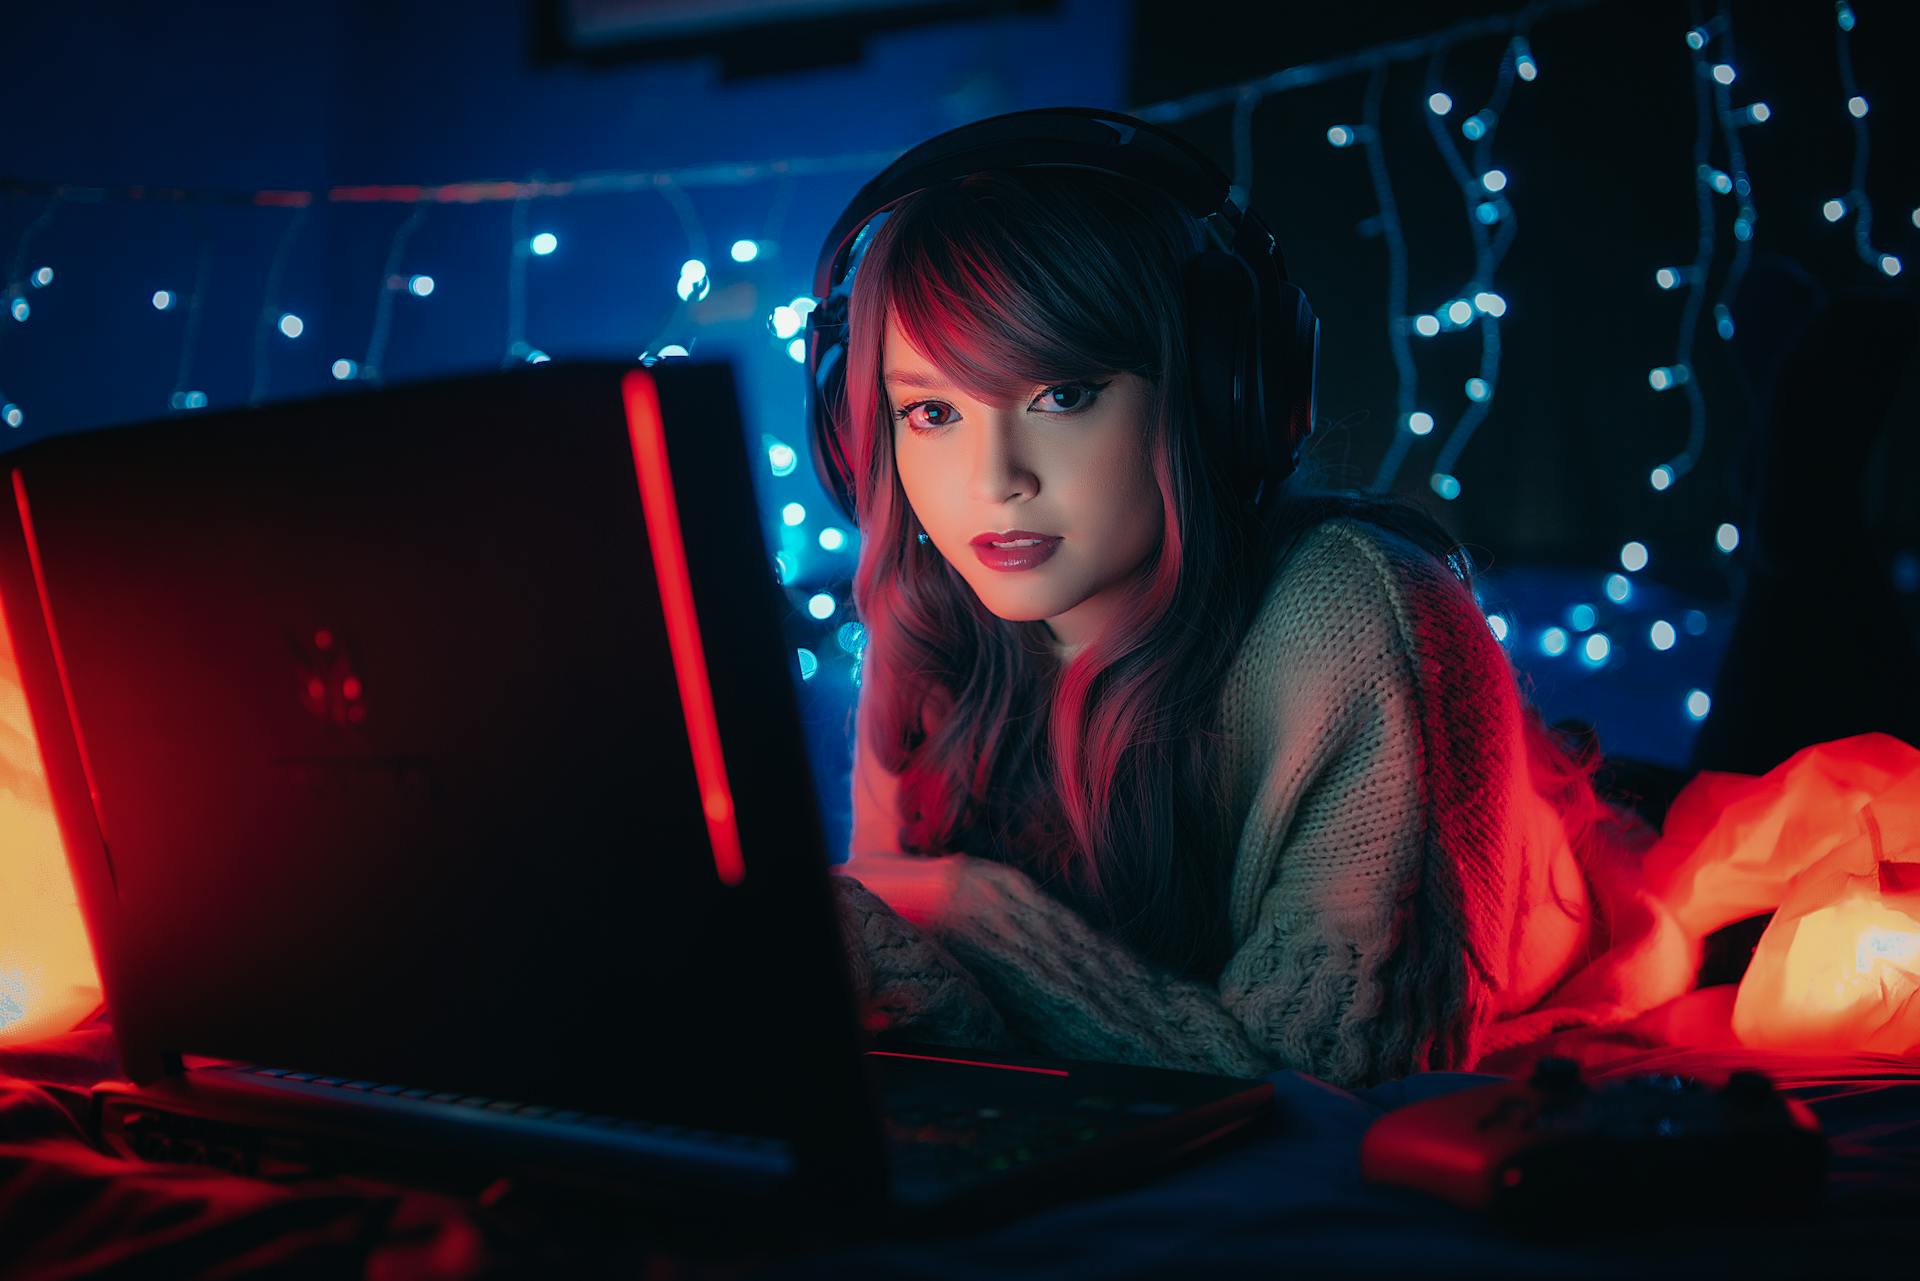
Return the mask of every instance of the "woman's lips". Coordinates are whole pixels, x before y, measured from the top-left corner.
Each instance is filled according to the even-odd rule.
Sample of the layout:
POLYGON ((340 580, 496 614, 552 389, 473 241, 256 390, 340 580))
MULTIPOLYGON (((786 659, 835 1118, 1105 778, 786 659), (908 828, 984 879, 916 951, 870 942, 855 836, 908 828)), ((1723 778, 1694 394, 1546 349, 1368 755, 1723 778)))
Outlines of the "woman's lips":
POLYGON ((972 544, 973 549, 982 563, 995 570, 1013 572, 1035 568, 1045 562, 1051 557, 1061 541, 1060 537, 1050 537, 1033 546, 998 548, 989 543, 972 544))

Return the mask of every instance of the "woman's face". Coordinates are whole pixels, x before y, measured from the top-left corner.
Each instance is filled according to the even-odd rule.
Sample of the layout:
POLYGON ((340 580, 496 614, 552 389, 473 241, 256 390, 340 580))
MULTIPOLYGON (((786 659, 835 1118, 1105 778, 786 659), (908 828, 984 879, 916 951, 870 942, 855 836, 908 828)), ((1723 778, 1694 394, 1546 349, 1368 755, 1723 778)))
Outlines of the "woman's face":
POLYGON ((996 616, 1012 621, 1045 620, 1059 647, 1074 654, 1105 628, 1124 586, 1160 542, 1163 531, 1162 499, 1146 451, 1147 384, 1135 374, 1118 374, 1101 384, 1073 383, 1034 386, 1017 404, 995 405, 973 399, 952 385, 907 342, 889 315, 882 362, 897 468, 908 502, 932 543, 996 616), (1014 530, 1059 537, 1051 557, 1030 569, 994 569, 975 553, 974 537, 1014 530))

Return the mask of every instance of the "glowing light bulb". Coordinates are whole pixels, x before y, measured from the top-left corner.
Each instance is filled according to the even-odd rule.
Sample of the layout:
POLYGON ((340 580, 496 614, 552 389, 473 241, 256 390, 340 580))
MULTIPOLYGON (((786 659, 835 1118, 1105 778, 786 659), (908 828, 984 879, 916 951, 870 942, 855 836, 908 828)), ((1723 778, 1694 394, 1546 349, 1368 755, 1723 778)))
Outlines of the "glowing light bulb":
POLYGON ((1652 470, 1649 477, 1649 482, 1652 488, 1657 491, 1663 491, 1670 488, 1675 478, 1675 474, 1670 466, 1662 464, 1652 470))
POLYGON ((1850 114, 1856 119, 1863 118, 1868 114, 1869 108, 1868 102, 1864 97, 1856 95, 1848 100, 1847 107, 1850 114))
POLYGON ((552 254, 557 248, 557 236, 549 232, 542 232, 531 238, 530 247, 533 254, 540 256, 546 256, 552 254))
POLYGON ((1536 79, 1538 72, 1537 64, 1524 37, 1516 37, 1513 44, 1515 55, 1515 73, 1522 81, 1531 82, 1536 79))
POLYGON ((759 256, 759 246, 757 242, 749 239, 742 239, 734 241, 729 251, 734 262, 745 263, 753 261, 759 256))
POLYGON ((1447 312, 1448 319, 1455 325, 1464 325, 1470 322, 1473 313, 1471 305, 1464 300, 1457 300, 1449 305, 1447 312))
POLYGON ((44 266, 37 269, 31 277, 33 284, 37 287, 45 287, 51 284, 54 277, 53 268, 44 266))
POLYGON ((1342 125, 1336 125, 1329 128, 1326 135, 1329 144, 1336 148, 1344 148, 1350 146, 1355 139, 1354 131, 1350 127, 1342 125))
POLYGON ((1605 633, 1595 632, 1587 637, 1582 647, 1584 659, 1589 663, 1597 666, 1605 663, 1611 654, 1611 640, 1605 633))
POLYGON ((1481 182, 1484 188, 1489 192, 1496 193, 1504 190, 1507 185, 1507 175, 1501 169, 1492 169, 1482 175, 1481 182))
POLYGON ((1450 112, 1453 104, 1451 97, 1443 92, 1434 92, 1428 99, 1428 104, 1430 111, 1437 115, 1444 116, 1450 112))
POLYGON ((163 311, 171 309, 175 300, 174 295, 168 290, 157 290, 152 296, 152 304, 155 309, 163 311))
POLYGON ((1416 332, 1422 337, 1430 337, 1438 334, 1441 326, 1437 318, 1430 314, 1422 314, 1414 319, 1413 326, 1416 332))
POLYGON ((842 549, 847 543, 845 532, 836 527, 829 526, 820 531, 817 541, 823 550, 834 551, 842 549))
POLYGON ((808 611, 813 618, 823 620, 832 616, 836 607, 834 598, 831 594, 822 592, 814 595, 808 600, 808 611))
POLYGON ((768 454, 770 469, 774 476, 783 477, 791 474, 797 468, 797 454, 791 447, 783 443, 776 443, 769 447, 768 454))
POLYGON ((1732 85, 1736 77, 1735 69, 1729 64, 1722 63, 1712 66, 1712 78, 1721 85, 1732 85))
POLYGON ((1738 548, 1740 541, 1740 533, 1737 527, 1731 523, 1722 523, 1717 529, 1715 535, 1715 545, 1723 552, 1730 553, 1738 548))
POLYGON ((788 344, 788 353, 791 359, 797 363, 804 363, 806 359, 806 339, 797 337, 788 344))
POLYGON ((1540 648, 1542 653, 1550 657, 1557 657, 1565 653, 1569 644, 1569 636, 1563 628, 1551 627, 1543 631, 1540 638, 1540 648))
POLYGON ((803 505, 797 502, 788 502, 782 509, 782 518, 784 523, 789 526, 797 526, 803 523, 806 517, 806 511, 803 505))
POLYGON ((1461 491, 1460 483, 1456 477, 1445 473, 1434 473, 1430 478, 1430 486, 1438 496, 1445 500, 1451 501, 1457 499, 1461 491))
POLYGON ((408 291, 415 296, 423 298, 429 296, 434 292, 435 286, 434 278, 429 275, 419 274, 411 277, 408 281, 408 291))
POLYGON ((298 338, 304 331, 304 322, 298 315, 291 313, 285 313, 279 318, 278 327, 281 333, 289 338, 298 338))
POLYGON ((1645 545, 1637 541, 1630 541, 1622 547, 1620 554, 1620 561, 1623 567, 1630 572, 1637 572, 1647 565, 1649 558, 1648 550, 1645 545))
POLYGON ((337 380, 343 381, 350 380, 355 377, 358 371, 358 364, 350 359, 343 358, 335 360, 331 367, 332 376, 337 380))
POLYGON ((1822 214, 1828 222, 1836 222, 1845 215, 1845 203, 1838 199, 1829 199, 1822 205, 1822 214))
POLYGON ((1431 433, 1434 428, 1434 420, 1430 414, 1423 411, 1416 411, 1408 415, 1407 426, 1414 435, 1423 436, 1431 433))
POLYGON ((1649 629, 1649 642, 1655 650, 1664 651, 1672 649, 1677 642, 1677 633, 1673 625, 1665 620, 1656 620, 1649 629))
POLYGON ((1470 400, 1477 402, 1485 401, 1490 396, 1491 388, 1487 381, 1478 377, 1474 377, 1467 380, 1464 386, 1465 393, 1470 400))
POLYGON ((1686 365, 1677 365, 1657 367, 1649 372, 1648 378, 1649 384, 1654 391, 1664 391, 1687 382, 1690 376, 1690 371, 1686 365))
POLYGON ((1711 699, 1705 692, 1698 689, 1691 689, 1686 696, 1685 706, 1688 716, 1697 721, 1705 719, 1711 710, 1711 699))

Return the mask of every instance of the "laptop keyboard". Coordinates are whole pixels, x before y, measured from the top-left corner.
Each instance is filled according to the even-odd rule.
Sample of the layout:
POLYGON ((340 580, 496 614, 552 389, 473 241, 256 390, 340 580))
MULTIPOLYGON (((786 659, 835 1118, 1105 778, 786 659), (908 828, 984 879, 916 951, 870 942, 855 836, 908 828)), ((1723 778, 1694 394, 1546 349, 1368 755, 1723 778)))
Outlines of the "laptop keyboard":
POLYGON ((953 1177, 975 1171, 984 1175, 1006 1172, 1145 1125, 1178 1109, 1166 1102, 1126 1100, 1107 1094, 1089 1093, 1069 1099, 1053 1099, 1043 1108, 977 1106, 947 1100, 889 1103, 886 1120, 889 1149, 896 1166, 953 1177))
POLYGON ((239 1073, 420 1103, 480 1111, 572 1128, 729 1153, 730 1158, 751 1164, 763 1161, 784 1169, 791 1163, 791 1146, 775 1138, 720 1132, 468 1094, 316 1074, 258 1065, 238 1065, 231 1069, 239 1073))
MULTIPOLYGON (((1149 1124, 1178 1110, 1172 1103, 1127 1099, 1099 1092, 1050 1099, 1044 1107, 983 1106, 915 1091, 909 1097, 888 1097, 884 1124, 890 1160, 898 1172, 962 1180, 1008 1172, 1149 1124)), ((268 1066, 234 1065, 230 1070, 243 1074, 420 1103, 506 1115, 594 1132, 613 1133, 731 1150, 741 1158, 790 1160, 789 1146, 776 1139, 695 1129, 461 1093, 302 1072, 268 1066)))

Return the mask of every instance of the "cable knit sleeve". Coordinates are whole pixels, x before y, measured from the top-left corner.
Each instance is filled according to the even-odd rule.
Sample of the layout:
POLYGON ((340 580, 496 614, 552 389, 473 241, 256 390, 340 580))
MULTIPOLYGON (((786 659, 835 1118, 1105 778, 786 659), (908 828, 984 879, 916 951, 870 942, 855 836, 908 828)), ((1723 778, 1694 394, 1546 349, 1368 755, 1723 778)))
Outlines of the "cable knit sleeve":
POLYGON ((1470 1066, 1505 975, 1519 854, 1509 813, 1515 768, 1524 768, 1521 705, 1512 670, 1465 585, 1432 558, 1400 538, 1338 520, 1318 529, 1296 548, 1264 604, 1227 688, 1222 715, 1248 811, 1236 854, 1230 911, 1235 948, 1215 987, 1163 973, 1084 922, 1013 867, 974 859, 933 934, 973 975, 1014 1032, 1046 1050, 1070 1056, 1250 1076, 1290 1067, 1342 1086, 1364 1085, 1421 1070, 1470 1066))

